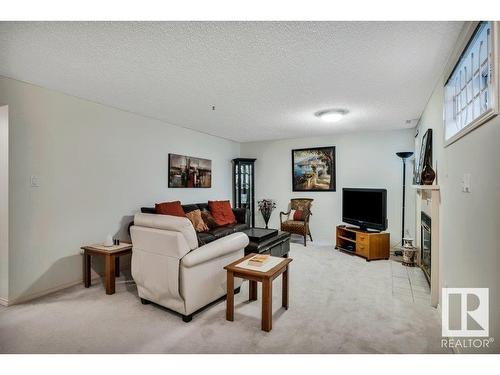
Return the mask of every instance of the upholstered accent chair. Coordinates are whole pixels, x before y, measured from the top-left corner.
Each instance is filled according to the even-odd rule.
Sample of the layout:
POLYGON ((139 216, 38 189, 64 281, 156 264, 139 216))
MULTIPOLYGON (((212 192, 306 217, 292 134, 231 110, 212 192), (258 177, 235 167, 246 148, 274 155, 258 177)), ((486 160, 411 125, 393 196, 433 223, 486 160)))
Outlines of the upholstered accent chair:
POLYGON ((303 236, 304 240, 304 246, 306 246, 306 240, 308 235, 311 241, 313 241, 309 226, 309 217, 312 215, 311 210, 313 199, 307 198, 298 198, 294 199, 291 199, 289 206, 288 212, 280 212, 280 221, 281 231, 290 232, 288 233, 297 234, 303 236), (294 215, 299 217, 292 217, 291 214, 292 210, 301 212, 301 215, 294 215))

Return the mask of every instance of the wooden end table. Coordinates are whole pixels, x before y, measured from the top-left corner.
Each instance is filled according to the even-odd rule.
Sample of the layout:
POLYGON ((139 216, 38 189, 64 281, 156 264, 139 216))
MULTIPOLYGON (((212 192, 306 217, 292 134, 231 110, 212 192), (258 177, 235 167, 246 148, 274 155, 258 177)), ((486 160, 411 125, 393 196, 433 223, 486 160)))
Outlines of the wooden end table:
POLYGON ((131 254, 132 250, 132 244, 123 242, 118 245, 107 247, 100 244, 80 247, 84 251, 84 255, 83 278, 85 287, 88 288, 91 286, 91 256, 104 256, 105 260, 105 282, 106 294, 110 295, 115 293, 115 277, 120 277, 120 268, 119 257, 127 254, 131 254))
POLYGON ((234 320, 234 278, 236 277, 249 280, 249 301, 253 301, 257 300, 257 282, 261 282, 263 291, 262 308, 262 314, 261 329, 267 332, 271 331, 272 327, 272 281, 282 274, 282 306, 287 310, 289 305, 288 298, 288 292, 289 276, 288 271, 289 263, 293 260, 290 258, 279 258, 280 262, 270 269, 266 271, 260 271, 239 267, 237 265, 256 255, 255 253, 252 253, 224 267, 227 272, 227 288, 226 311, 226 318, 229 322, 234 320))

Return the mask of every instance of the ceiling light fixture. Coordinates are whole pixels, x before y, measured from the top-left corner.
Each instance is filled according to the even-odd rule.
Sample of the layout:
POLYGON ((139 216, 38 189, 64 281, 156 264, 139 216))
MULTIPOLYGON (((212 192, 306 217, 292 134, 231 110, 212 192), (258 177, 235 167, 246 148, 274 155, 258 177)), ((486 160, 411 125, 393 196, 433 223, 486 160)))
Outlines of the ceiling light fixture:
POLYGON ((331 109, 327 110, 323 110, 315 113, 315 116, 326 122, 336 122, 342 119, 348 112, 347 110, 339 109, 331 109))

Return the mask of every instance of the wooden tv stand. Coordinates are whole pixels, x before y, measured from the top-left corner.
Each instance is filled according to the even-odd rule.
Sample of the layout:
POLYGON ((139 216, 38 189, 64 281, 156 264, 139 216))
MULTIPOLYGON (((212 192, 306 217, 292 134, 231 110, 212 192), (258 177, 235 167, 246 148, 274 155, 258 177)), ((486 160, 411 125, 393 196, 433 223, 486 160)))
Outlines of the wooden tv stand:
POLYGON ((368 261, 380 259, 389 259, 390 253, 390 233, 365 231, 358 228, 340 225, 336 227, 336 244, 335 248, 348 253, 357 255, 364 258, 368 261))

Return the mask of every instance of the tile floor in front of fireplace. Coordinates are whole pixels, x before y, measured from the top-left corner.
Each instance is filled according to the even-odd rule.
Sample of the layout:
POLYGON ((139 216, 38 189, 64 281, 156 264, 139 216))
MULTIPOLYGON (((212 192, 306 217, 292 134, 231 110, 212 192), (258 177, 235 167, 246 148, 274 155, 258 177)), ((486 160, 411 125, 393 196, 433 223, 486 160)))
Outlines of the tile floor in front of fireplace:
POLYGON ((429 306, 430 302, 430 288, 427 280, 422 270, 418 267, 404 267, 401 263, 390 260, 391 267, 392 281, 392 294, 394 298, 407 302, 412 302, 429 306))

